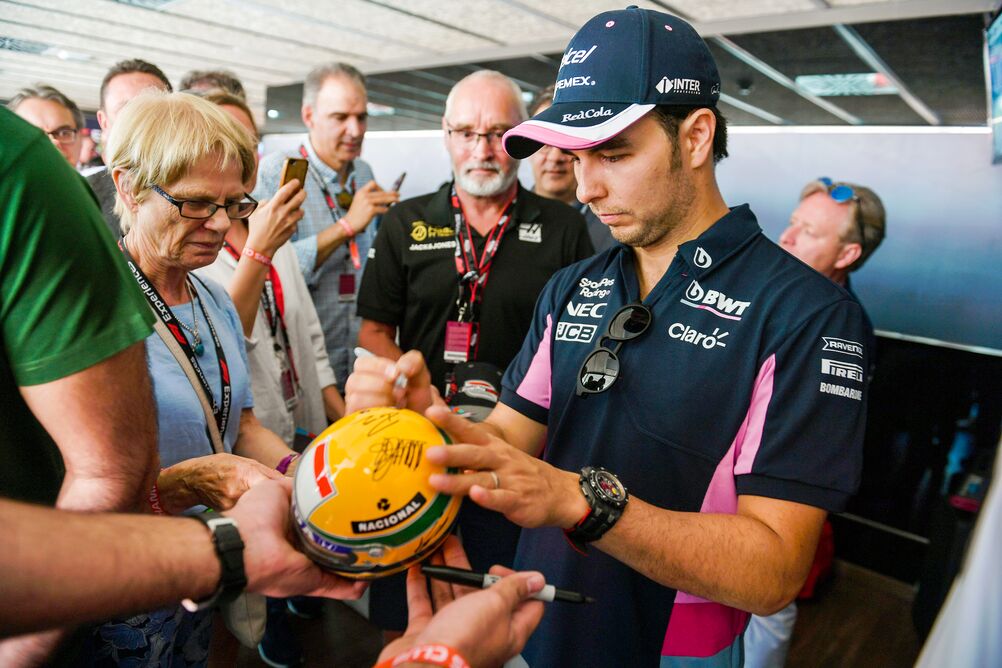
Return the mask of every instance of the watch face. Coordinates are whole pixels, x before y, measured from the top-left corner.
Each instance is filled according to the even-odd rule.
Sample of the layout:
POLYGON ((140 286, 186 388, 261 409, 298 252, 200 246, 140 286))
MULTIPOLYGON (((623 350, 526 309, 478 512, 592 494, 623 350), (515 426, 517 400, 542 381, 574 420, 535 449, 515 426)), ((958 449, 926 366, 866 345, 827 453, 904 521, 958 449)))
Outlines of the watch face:
POLYGON ((596 470, 593 475, 594 484, 597 489, 609 502, 616 503, 621 503, 625 501, 626 497, 626 491, 617 478, 609 472, 602 470, 596 470))

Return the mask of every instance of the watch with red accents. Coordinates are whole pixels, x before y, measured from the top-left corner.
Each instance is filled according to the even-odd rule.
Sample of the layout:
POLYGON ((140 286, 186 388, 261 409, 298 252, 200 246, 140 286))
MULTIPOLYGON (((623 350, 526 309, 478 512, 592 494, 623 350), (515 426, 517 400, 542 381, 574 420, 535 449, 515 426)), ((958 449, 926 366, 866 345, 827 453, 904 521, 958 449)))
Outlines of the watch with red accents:
POLYGON ((586 544, 600 539, 608 530, 612 528, 622 515, 629 500, 629 496, 627 490, 615 475, 603 468, 587 466, 582 469, 579 480, 580 488, 589 506, 589 511, 574 527, 565 530, 565 534, 574 547, 586 554, 586 544))

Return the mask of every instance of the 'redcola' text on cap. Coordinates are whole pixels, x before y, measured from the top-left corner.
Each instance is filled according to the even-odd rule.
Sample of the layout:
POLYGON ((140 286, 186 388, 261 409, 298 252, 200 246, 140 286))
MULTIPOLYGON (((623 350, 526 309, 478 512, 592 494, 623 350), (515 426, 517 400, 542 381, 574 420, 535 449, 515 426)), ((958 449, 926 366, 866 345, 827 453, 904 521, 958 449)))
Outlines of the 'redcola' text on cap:
POLYGON ((587 149, 600 144, 617 135, 659 104, 698 107, 715 107, 720 94, 720 79, 714 59, 704 41, 688 23, 678 17, 655 11, 631 7, 624 10, 604 12, 592 18, 573 37, 562 57, 552 106, 508 131, 503 138, 506 151, 515 158, 526 158, 544 145, 571 150, 587 149))

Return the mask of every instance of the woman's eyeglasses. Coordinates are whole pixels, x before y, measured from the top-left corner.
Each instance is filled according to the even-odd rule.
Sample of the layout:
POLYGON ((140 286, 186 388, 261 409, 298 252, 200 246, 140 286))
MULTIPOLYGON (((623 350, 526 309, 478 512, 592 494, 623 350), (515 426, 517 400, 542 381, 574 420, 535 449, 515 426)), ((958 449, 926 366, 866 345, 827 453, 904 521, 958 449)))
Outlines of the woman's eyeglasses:
POLYGON ((600 393, 608 389, 620 376, 620 364, 618 353, 625 342, 638 337, 647 330, 652 320, 652 313, 648 307, 640 303, 633 303, 623 307, 613 315, 604 334, 597 339, 595 348, 585 359, 579 371, 576 392, 577 396, 600 393), (602 345, 606 338, 616 343, 612 348, 602 345))
POLYGON ((180 217, 196 220, 205 220, 211 218, 219 208, 224 208, 229 219, 247 219, 256 209, 259 203, 249 195, 245 193, 246 200, 230 204, 219 204, 207 201, 197 200, 181 200, 175 199, 158 186, 153 185, 151 189, 179 209, 180 217))

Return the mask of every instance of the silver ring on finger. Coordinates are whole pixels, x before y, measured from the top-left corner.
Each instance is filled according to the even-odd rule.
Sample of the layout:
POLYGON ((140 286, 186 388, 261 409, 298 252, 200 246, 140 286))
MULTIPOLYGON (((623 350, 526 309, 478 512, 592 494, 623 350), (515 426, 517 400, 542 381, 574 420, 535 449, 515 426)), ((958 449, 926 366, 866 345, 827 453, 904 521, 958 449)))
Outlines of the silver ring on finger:
POLYGON ((500 478, 496 471, 491 470, 487 472, 492 476, 494 483, 494 489, 501 489, 501 483, 500 478))

